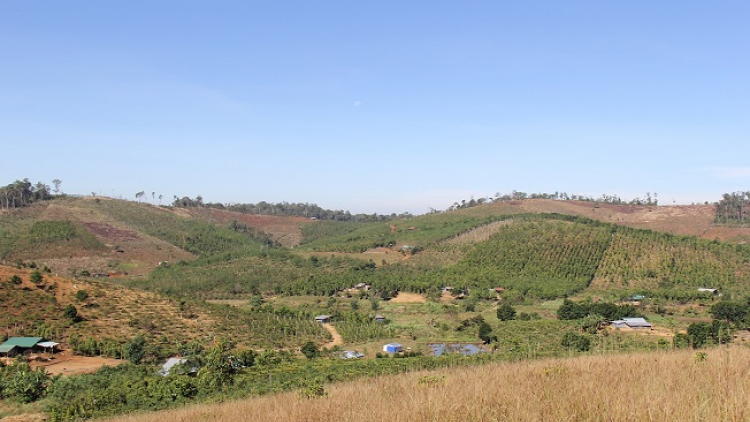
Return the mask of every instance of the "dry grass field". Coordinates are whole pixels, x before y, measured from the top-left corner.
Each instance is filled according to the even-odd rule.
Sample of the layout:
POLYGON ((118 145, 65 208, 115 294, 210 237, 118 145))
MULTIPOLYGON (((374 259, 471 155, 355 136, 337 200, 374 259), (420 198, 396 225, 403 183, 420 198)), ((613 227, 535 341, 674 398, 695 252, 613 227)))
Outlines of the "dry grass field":
POLYGON ((750 349, 735 346, 728 348, 717 348, 703 352, 688 351, 581 357, 577 358, 536 360, 433 372, 422 372, 337 384, 326 387, 327 396, 310 399, 294 392, 219 404, 193 406, 176 410, 106 419, 110 422, 253 421, 354 421, 358 422, 377 421, 592 421, 750 421, 750 349))

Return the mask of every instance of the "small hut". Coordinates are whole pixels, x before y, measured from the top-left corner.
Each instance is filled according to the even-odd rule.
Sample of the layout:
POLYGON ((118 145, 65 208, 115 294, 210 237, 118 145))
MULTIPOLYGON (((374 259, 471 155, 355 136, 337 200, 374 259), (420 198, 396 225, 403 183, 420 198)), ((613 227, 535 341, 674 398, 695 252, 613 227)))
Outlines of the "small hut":
POLYGON ((315 317, 315 321, 321 323, 329 323, 330 321, 330 315, 319 315, 315 317))

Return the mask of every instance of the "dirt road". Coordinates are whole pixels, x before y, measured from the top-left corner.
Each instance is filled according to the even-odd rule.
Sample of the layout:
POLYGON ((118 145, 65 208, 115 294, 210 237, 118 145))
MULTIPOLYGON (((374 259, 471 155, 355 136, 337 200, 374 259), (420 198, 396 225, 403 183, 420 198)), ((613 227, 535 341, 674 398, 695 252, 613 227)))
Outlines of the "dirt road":
POLYGON ((333 339, 321 347, 325 348, 331 348, 335 346, 343 344, 343 339, 334 326, 328 323, 324 323, 323 326, 331 335, 333 339))

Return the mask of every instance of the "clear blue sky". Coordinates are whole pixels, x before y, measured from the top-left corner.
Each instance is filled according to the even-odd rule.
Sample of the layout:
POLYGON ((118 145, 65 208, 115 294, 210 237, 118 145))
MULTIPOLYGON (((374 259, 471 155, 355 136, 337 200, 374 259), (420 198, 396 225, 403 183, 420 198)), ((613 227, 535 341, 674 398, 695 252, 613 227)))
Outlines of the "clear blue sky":
POLYGON ((33 182, 61 179, 64 192, 133 198, 141 190, 166 197, 201 195, 210 202, 313 202, 324 207, 369 213, 426 212, 429 207, 444 209, 456 201, 512 191, 617 194, 627 199, 656 191, 662 204, 716 201, 725 191, 750 190, 750 1, 427 1, 393 2, 166 0, 132 1, 0 1, 0 185, 26 176, 33 182))

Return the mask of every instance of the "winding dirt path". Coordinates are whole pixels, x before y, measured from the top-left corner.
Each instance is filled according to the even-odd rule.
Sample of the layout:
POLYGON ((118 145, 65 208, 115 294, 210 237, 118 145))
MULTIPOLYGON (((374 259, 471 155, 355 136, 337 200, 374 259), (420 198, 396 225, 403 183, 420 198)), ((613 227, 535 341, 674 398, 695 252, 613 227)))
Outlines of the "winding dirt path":
POLYGON ((324 323, 323 326, 332 336, 333 340, 327 343, 322 346, 324 348, 331 348, 335 346, 343 344, 343 339, 334 326, 328 323, 324 323))

